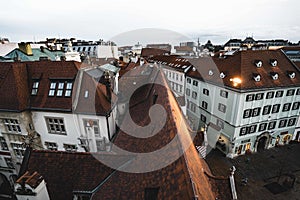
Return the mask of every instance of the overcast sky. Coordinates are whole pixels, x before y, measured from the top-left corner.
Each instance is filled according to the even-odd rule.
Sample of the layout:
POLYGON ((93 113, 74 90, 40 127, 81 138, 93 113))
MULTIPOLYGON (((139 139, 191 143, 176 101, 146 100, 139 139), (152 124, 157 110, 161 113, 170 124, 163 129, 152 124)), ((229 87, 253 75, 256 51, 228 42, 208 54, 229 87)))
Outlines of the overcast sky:
MULTIPOLYGON (((185 0, 181 1, 161 0, 79 0, 3 0, 0 9, 0 37, 7 37, 12 41, 26 41, 41 40, 47 37, 74 37, 78 39, 95 40, 102 38, 105 40, 111 40, 116 35, 123 36, 126 32, 138 29, 151 30, 150 28, 171 30, 192 39, 200 38, 201 43, 209 39, 215 44, 223 44, 230 38, 239 38, 243 39, 247 36, 252 36, 256 39, 287 39, 293 42, 298 42, 300 39, 300 16, 299 12, 300 4, 300 0, 253 0, 249 1, 241 0, 210 0, 206 1, 198 0, 185 0)), ((125 45, 121 41, 119 45, 125 45)))

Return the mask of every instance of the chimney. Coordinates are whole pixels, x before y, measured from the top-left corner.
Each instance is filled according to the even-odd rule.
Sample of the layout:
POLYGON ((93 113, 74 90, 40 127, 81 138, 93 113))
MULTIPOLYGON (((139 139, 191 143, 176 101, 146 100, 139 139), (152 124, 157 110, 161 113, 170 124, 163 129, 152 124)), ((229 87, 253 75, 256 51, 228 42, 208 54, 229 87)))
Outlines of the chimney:
POLYGON ((49 196, 44 178, 38 173, 37 172, 31 173, 27 172, 18 179, 15 184, 15 192, 17 199, 22 200, 24 199, 29 200, 40 200, 38 199, 49 200, 49 196))
POLYGON ((111 78, 109 71, 105 71, 104 74, 106 88, 106 92, 108 100, 111 101, 111 82, 110 78, 111 78))
POLYGON ((145 62, 144 59, 145 58, 140 58, 140 66, 143 66, 145 62))
POLYGON ((26 43, 23 42, 19 43, 18 42, 19 49, 24 53, 26 53, 24 54, 31 56, 29 55, 33 55, 32 50, 30 43, 26 43))

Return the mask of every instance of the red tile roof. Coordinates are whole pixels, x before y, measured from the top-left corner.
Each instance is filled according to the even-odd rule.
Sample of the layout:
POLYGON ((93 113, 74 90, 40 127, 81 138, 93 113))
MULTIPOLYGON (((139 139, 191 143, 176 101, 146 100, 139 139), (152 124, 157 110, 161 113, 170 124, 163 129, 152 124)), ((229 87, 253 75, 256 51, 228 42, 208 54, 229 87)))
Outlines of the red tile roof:
MULTIPOLYGON (((117 99, 116 95, 113 93, 112 89, 110 89, 111 95, 111 99, 108 98, 107 89, 106 91, 106 86, 98 82, 91 76, 87 73, 83 72, 83 75, 81 81, 77 105, 74 112, 79 113, 87 114, 87 113, 104 116, 111 112, 116 103, 117 99), (85 92, 88 91, 88 97, 85 97, 85 92)), ((72 96, 76 99, 78 97, 72 96)))
POLYGON ((255 50, 257 51, 248 50, 246 51, 237 51, 234 55, 220 58, 218 57, 208 58, 188 59, 195 66, 195 70, 191 70, 186 74, 191 77, 197 78, 206 82, 226 87, 240 91, 261 90, 266 88, 287 87, 300 86, 300 73, 298 69, 286 56, 281 50, 255 50), (232 80, 233 78, 237 78, 241 79, 241 83, 234 86, 232 80), (256 82, 253 78, 254 74, 258 74, 262 77, 260 81, 256 82), (278 80, 273 80, 270 73, 278 73, 279 77, 278 80), (273 67, 270 63, 271 59, 276 59, 278 62, 277 66, 273 67), (258 60, 262 61, 263 65, 259 68, 255 66, 255 61, 258 60), (295 72, 295 78, 293 79, 288 76, 287 72, 295 72), (220 78, 221 71, 225 74, 225 78, 220 78), (210 71, 214 73, 209 75, 210 71))
POLYGON ((152 48, 143 48, 141 53, 141 57, 142 57, 146 58, 155 56, 159 55, 163 55, 170 54, 170 51, 162 50, 164 49, 152 48))
POLYGON ((51 81, 59 79, 64 80, 74 81, 81 64, 77 62, 70 62, 66 61, 60 62, 41 61, 39 62, 28 62, 27 65, 29 76, 29 90, 31 93, 31 87, 33 83, 34 79, 38 79, 40 81, 37 95, 31 96, 30 100, 32 109, 38 109, 38 110, 42 109, 47 110, 47 109, 56 110, 72 111, 72 97, 59 97, 55 96, 51 97, 48 95, 51 81))
POLYGON ((281 50, 288 51, 300 51, 300 46, 286 46, 281 48, 283 49, 281 50))
POLYGON ((86 153, 72 153, 53 151, 34 150, 31 154, 28 165, 28 171, 31 173, 36 171, 43 176, 46 183, 50 199, 61 200, 69 199, 73 199, 73 191, 91 191, 97 187, 103 180, 111 174, 114 170, 101 163, 97 158, 97 156, 101 156, 103 160, 104 159, 114 157, 114 161, 117 162, 116 165, 121 165, 129 159, 128 157, 124 156, 118 156, 117 159, 112 155, 106 156, 104 153, 103 155, 86 153))
MULTIPOLYGON (((204 162, 200 159, 191 139, 190 133, 180 109, 167 84, 161 71, 159 71, 156 77, 157 81, 164 84, 156 84, 151 88, 147 96, 141 95, 142 91, 150 89, 144 86, 132 96, 132 99, 140 99, 140 102, 131 107, 130 112, 134 122, 138 125, 144 127, 150 123, 150 119, 148 115, 148 110, 152 103, 152 95, 157 93, 158 97, 156 103, 161 105, 166 109, 167 115, 166 123, 160 131, 156 135, 149 138, 140 138, 134 137, 122 131, 118 134, 114 142, 121 149, 137 153, 135 160, 127 166, 129 168, 139 166, 142 162, 147 162, 147 165, 155 167, 156 163, 166 162, 170 158, 178 156, 178 159, 173 163, 159 170, 153 172, 138 174, 129 174, 123 175, 111 181, 119 180, 122 183, 129 179, 131 184, 125 184, 122 188, 118 187, 113 188, 115 192, 125 195, 126 191, 136 191, 133 193, 128 194, 127 198, 134 199, 138 199, 142 198, 143 192, 146 187, 160 187, 158 199, 174 198, 181 199, 192 199, 196 194, 201 199, 210 199, 215 198, 210 185, 201 168, 207 169, 204 162), (171 145, 169 149, 164 156, 165 162, 161 157, 154 154, 149 154, 146 161, 142 154, 156 151, 165 147, 171 145), (187 150, 181 155, 182 149, 187 150)), ((100 198, 104 196, 110 199, 112 194, 104 192, 108 189, 105 187, 95 195, 100 198)), ((133 128, 131 124, 126 117, 123 123, 128 129, 133 128)), ((144 133, 140 132, 141 136, 144 133)))
POLYGON ((194 52, 193 47, 187 46, 176 46, 174 47, 176 51, 177 52, 194 52))
POLYGON ((188 59, 182 57, 178 55, 157 55, 159 56, 155 56, 148 59, 149 62, 156 62, 159 64, 161 64, 168 68, 172 68, 171 69, 183 72, 189 68, 191 66, 192 66, 188 59))
MULTIPOLYGON (((71 153, 39 151, 34 151, 29 159, 28 170, 39 172, 45 179, 50 194, 52 199, 71 199, 72 191, 94 191, 93 199, 143 199, 145 195, 145 188, 158 188, 158 199, 192 199, 197 196, 200 199, 215 199, 215 195, 213 187, 213 183, 209 181, 204 172, 209 170, 204 161, 200 159, 199 155, 195 148, 187 125, 179 107, 168 86, 162 72, 154 66, 149 76, 158 80, 161 84, 147 85, 142 87, 133 94, 132 99, 136 99, 130 102, 131 107, 130 111, 134 121, 139 125, 144 126, 148 125, 149 121, 148 111, 153 102, 152 94, 157 94, 157 99, 156 103, 161 105, 165 108, 167 115, 167 120, 163 127, 156 135, 145 139, 133 137, 121 130, 116 136, 111 153, 106 153, 96 154, 99 156, 108 156, 104 161, 114 162, 117 157, 117 166, 122 166, 122 171, 115 171, 96 160, 90 153, 71 153), (167 163, 165 167, 158 168, 154 171, 135 173, 128 173, 129 171, 143 166, 154 167, 161 164, 162 166, 167 163), (119 148, 133 152, 138 152, 137 154, 122 156, 118 150, 119 148), (154 152, 166 146, 170 148, 164 152, 163 159, 154 152), (168 163, 168 160, 175 157, 175 161, 168 163), (142 154, 148 152, 147 157, 142 154), (144 90, 148 91, 145 96, 144 90)), ((122 123, 126 124, 129 120, 125 119, 122 123)))
MULTIPOLYGON (((35 62, 20 62, 8 63, 0 62, 0 110, 17 111, 22 111, 27 109, 36 110, 45 110, 69 112, 72 112, 72 100, 74 96, 67 97, 63 96, 48 96, 50 85, 53 80, 69 81, 73 82, 73 87, 72 94, 74 94, 76 90, 74 82, 77 76, 77 74, 80 68, 87 65, 72 61, 37 61, 35 62), (33 84, 37 79, 39 83, 37 95, 31 95, 31 92, 33 84)), ((104 115, 111 110, 111 105, 106 99, 106 88, 101 84, 94 83, 90 85, 83 84, 84 87, 89 87, 93 89, 95 93, 93 101, 91 105, 93 107, 97 114, 104 115)), ((91 110, 86 107, 85 112, 90 112, 91 110)), ((84 97, 81 92, 80 101, 84 97)), ((117 98, 113 95, 114 103, 117 98)), ((82 82, 88 81, 87 79, 82 82)), ((84 111, 79 109, 78 111, 84 111)))
POLYGON ((0 62, 0 97, 1 95, 0 102, 0 110, 22 111, 23 110, 27 109, 29 106, 29 100, 28 83, 27 72, 26 67, 24 63, 6 63, 0 62))

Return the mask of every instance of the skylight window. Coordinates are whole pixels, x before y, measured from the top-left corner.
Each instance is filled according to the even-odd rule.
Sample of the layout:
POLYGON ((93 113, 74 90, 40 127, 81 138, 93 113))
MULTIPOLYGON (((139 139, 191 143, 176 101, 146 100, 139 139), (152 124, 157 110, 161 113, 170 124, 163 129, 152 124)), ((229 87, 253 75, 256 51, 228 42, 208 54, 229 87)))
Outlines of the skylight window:
POLYGON ((84 94, 84 98, 88 98, 89 94, 89 91, 87 89, 84 94))

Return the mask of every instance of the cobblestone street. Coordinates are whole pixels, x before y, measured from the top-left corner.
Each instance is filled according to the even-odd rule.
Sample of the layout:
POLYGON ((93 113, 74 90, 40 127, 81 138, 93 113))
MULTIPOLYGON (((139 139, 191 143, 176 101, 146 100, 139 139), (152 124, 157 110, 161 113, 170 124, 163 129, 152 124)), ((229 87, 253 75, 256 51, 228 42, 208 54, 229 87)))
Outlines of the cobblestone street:
POLYGON ((211 151, 206 160, 214 176, 228 176, 230 172, 229 169, 233 164, 236 168, 235 177, 238 199, 243 200, 253 199, 270 200, 282 200, 280 199, 296 200, 300 199, 300 161, 299 157, 300 147, 299 143, 274 148, 258 153, 243 156, 233 159, 226 158, 220 151, 216 150, 211 151))

